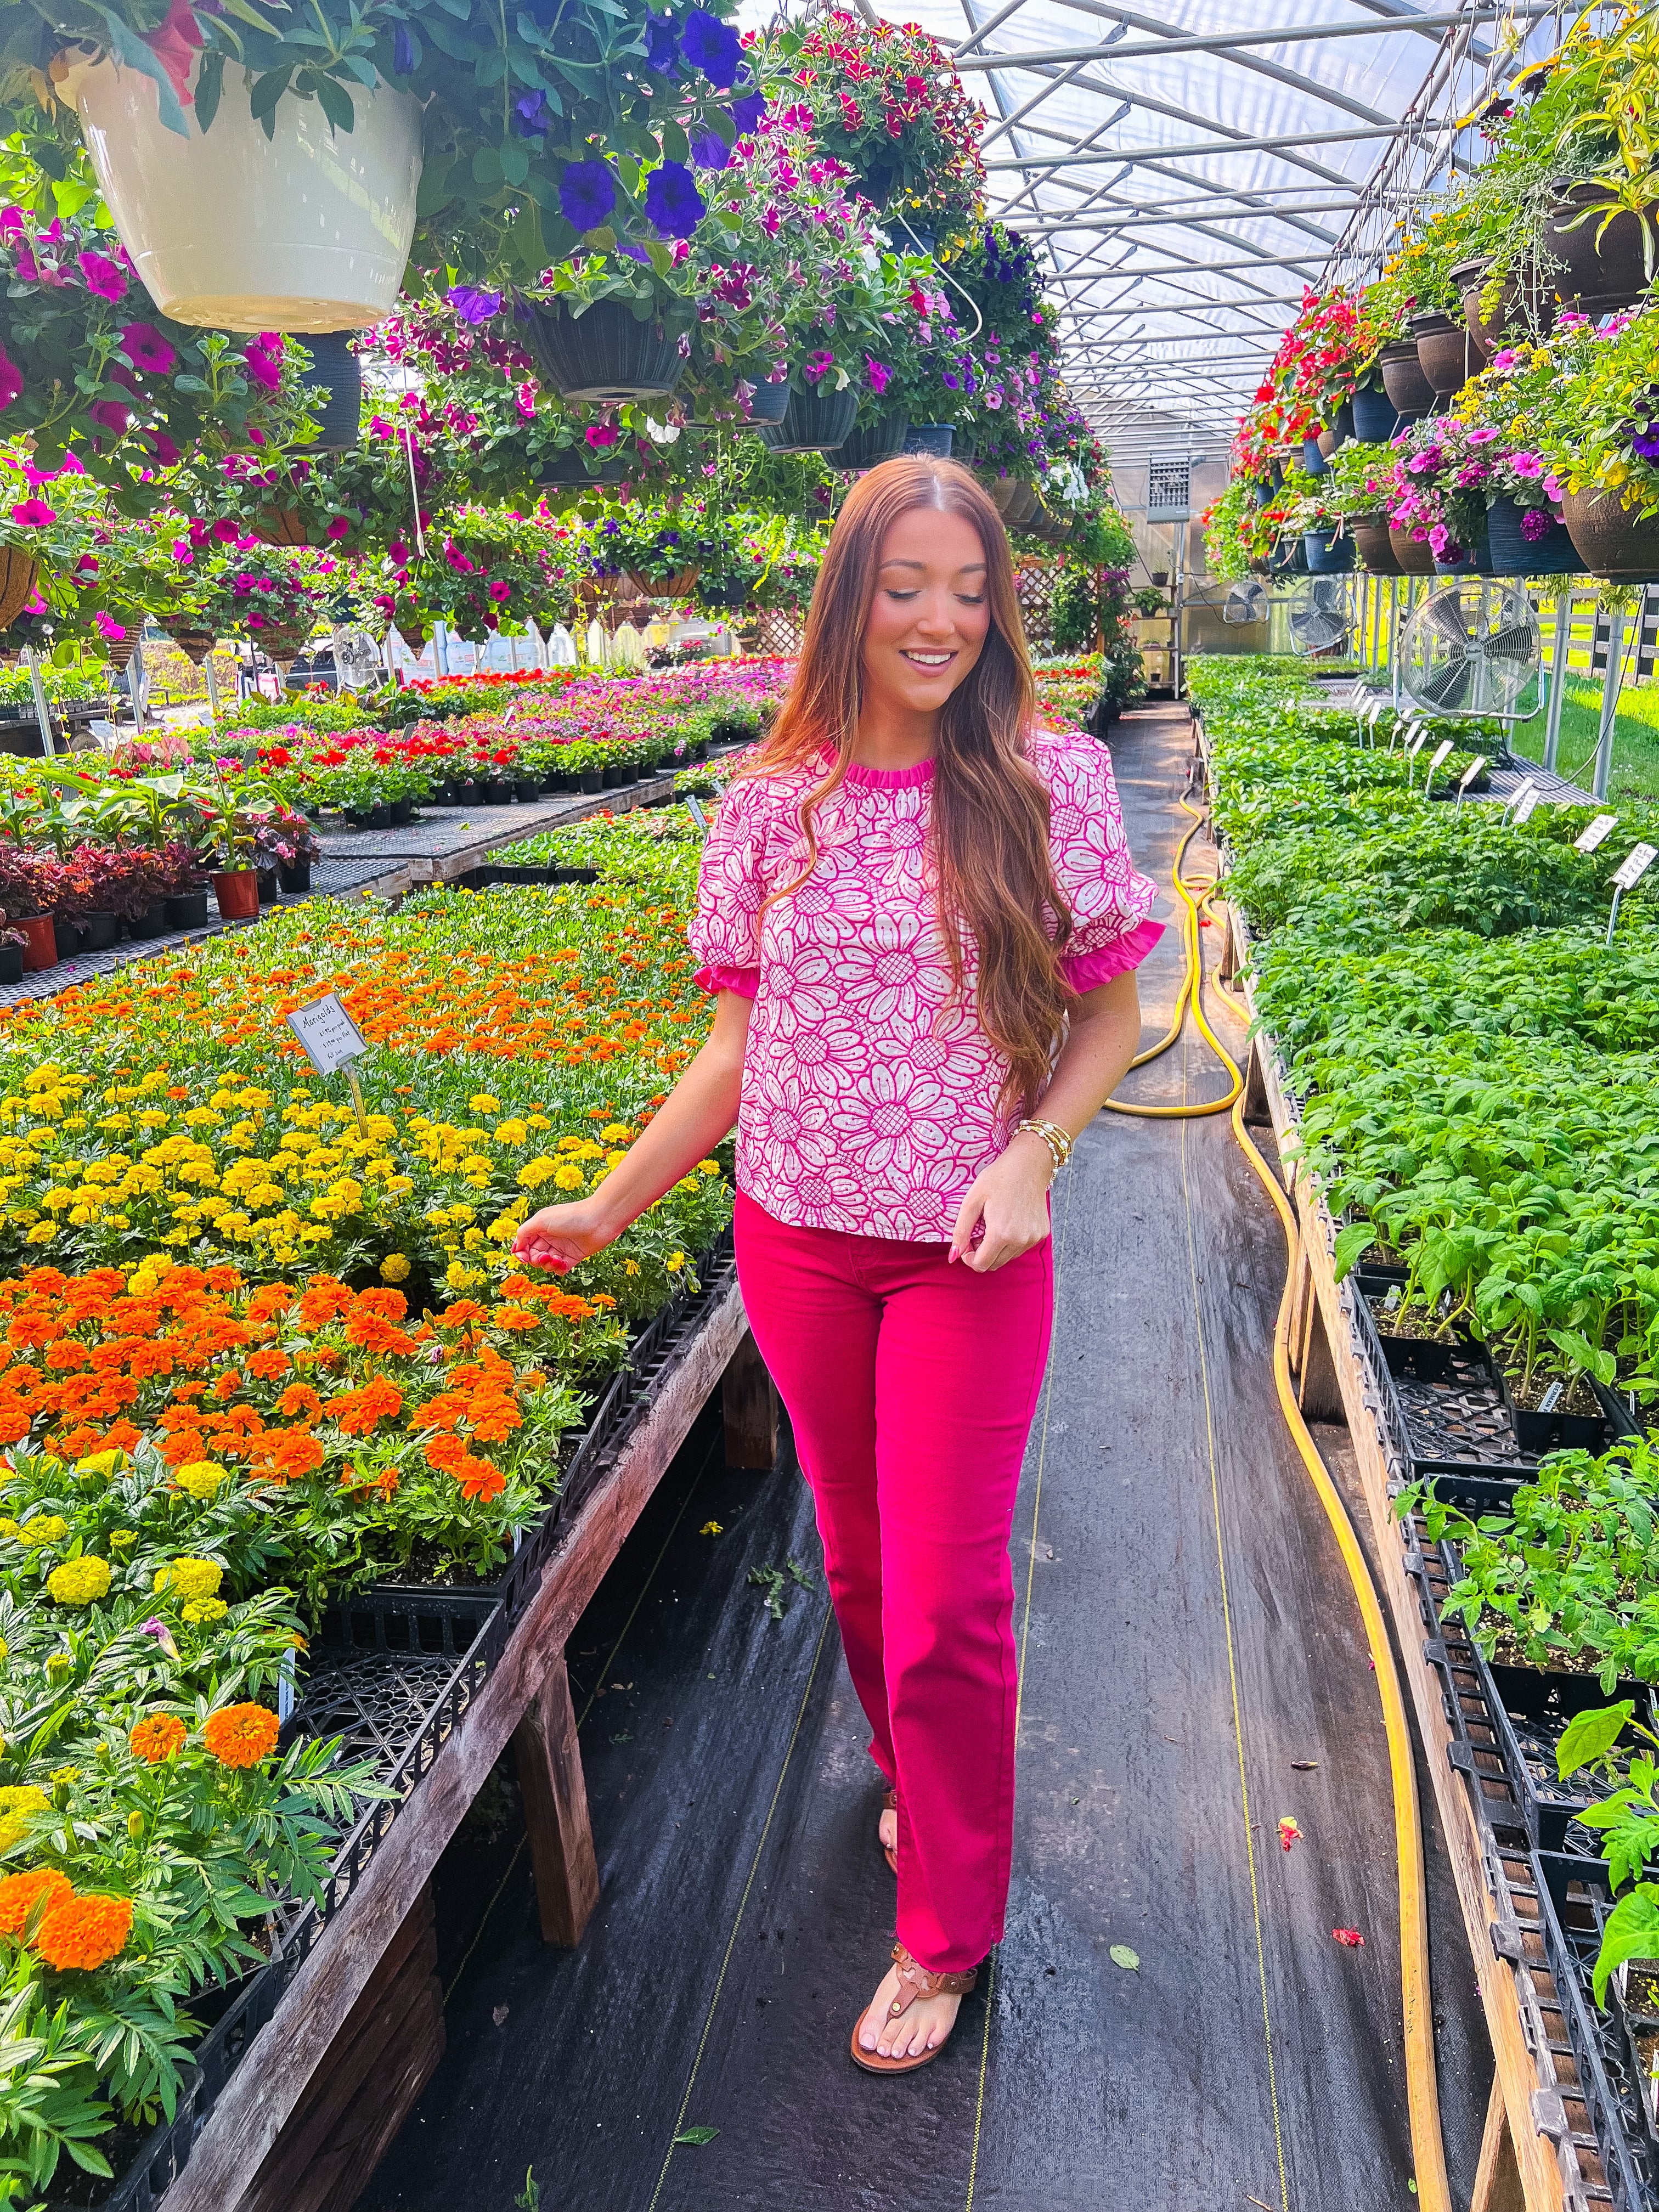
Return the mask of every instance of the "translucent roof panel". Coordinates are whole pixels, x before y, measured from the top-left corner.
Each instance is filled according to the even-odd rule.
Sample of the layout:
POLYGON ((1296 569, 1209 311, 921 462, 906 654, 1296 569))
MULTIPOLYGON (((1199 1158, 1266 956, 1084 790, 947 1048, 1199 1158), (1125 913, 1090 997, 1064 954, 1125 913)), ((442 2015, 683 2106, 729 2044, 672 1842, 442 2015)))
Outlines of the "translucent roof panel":
POLYGON ((1555 44, 1578 9, 1548 0, 1158 0, 1152 12, 1097 0, 922 0, 902 11, 953 51, 968 87, 984 106, 988 208, 1042 248, 1064 311, 1069 382, 1103 432, 1127 410, 1152 407, 1212 432, 1231 422, 1248 400, 1307 285, 1329 271, 1369 277, 1413 194, 1480 157, 1476 133, 1456 128, 1491 85, 1555 44))

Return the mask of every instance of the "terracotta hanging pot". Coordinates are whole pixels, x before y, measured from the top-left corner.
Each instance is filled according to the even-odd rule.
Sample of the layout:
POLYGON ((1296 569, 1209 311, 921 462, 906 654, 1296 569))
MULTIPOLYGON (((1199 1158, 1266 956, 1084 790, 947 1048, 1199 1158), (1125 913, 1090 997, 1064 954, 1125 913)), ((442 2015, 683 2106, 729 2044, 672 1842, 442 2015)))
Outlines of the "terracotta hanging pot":
POLYGON ((21 547, 14 544, 0 548, 0 629, 8 629, 23 611, 36 586, 39 563, 21 547))
POLYGON ((1394 550, 1386 515, 1378 514, 1349 520, 1349 532, 1362 563, 1369 572, 1381 575, 1397 575, 1403 572, 1394 550))
POLYGON ((1421 541, 1414 540, 1409 533, 1390 526, 1388 533, 1390 545, 1401 574, 1410 575, 1435 574, 1435 564, 1432 550, 1426 538, 1421 541))
POLYGON ((1404 417, 1417 417, 1431 410, 1437 394, 1421 366, 1415 340, 1408 340, 1383 348, 1379 361, 1387 398, 1404 417))

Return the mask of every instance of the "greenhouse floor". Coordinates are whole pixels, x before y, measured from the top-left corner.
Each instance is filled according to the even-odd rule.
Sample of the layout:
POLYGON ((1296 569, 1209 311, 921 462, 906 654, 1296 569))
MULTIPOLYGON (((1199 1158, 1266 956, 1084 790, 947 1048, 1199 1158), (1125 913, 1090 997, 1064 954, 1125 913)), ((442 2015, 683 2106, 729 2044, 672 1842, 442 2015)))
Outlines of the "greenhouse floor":
MULTIPOLYGON (((1006 1939, 940 2061, 914 2080, 877 2082, 854 2071, 845 2046, 891 1941, 892 1882, 874 1844, 880 1789, 826 1604, 809 1498, 786 1449, 770 1476, 728 1474, 712 1414, 701 1421, 581 1623, 568 1651, 605 1893, 580 1951, 540 1943, 521 1822, 506 1783, 476 1809, 436 1877, 448 2054, 362 2200, 378 2212, 672 2212, 740 2207, 1006 2207, 1006 2212, 1349 2212, 1411 2203, 1389 1768, 1374 1676, 1334 1543, 1278 1412, 1269 1356, 1283 1263, 1279 1229, 1223 1117, 1166 1124, 1103 1115, 1083 1138, 1054 1203, 1060 1293, 1052 1369, 1025 1469, 1013 1544, 1023 1690, 1015 1863, 1006 1939), (775 1621, 749 1571, 793 1561, 808 1577, 775 1621)), ((1455 2201, 1468 2203, 1492 2073, 1466 1941, 1425 1783, 1442 2112, 1455 2201)), ((1137 857, 1167 884, 1191 744, 1184 710, 1161 708, 1127 717, 1112 745, 1137 857)), ((1125 1087, 1147 1103, 1215 1097, 1223 1081, 1200 1043, 1187 1042, 1125 1087)), ((1143 971, 1147 1035, 1159 1034, 1180 979, 1174 930, 1143 971)), ((1340 1480, 1346 1431, 1322 1427, 1319 1439, 1340 1480)))

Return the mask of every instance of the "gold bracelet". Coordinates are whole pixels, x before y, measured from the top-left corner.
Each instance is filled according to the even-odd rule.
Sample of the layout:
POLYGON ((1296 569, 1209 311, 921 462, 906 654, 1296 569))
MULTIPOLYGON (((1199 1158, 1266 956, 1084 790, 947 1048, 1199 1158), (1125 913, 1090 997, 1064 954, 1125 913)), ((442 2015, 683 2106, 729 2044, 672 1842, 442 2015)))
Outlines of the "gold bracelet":
POLYGON ((1017 1133, 1028 1132, 1040 1135, 1048 1146, 1056 1163, 1056 1171, 1068 1161, 1073 1148, 1073 1138, 1060 1125, 1048 1120, 1024 1119, 1018 1126, 1017 1133))

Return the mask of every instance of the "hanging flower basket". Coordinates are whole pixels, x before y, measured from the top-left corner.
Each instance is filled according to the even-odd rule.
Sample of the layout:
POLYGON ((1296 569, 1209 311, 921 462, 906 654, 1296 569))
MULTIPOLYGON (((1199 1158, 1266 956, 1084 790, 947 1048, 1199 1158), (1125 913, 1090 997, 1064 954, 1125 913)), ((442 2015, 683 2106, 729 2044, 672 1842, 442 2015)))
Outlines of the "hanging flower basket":
POLYGON ((1402 572, 1392 546, 1386 516, 1379 513, 1369 516, 1350 518, 1348 527, 1361 563, 1370 574, 1395 576, 1402 572))
POLYGON ((1380 358, 1383 384, 1388 398, 1403 416, 1413 418, 1430 411, 1437 395, 1420 363, 1415 340, 1409 340, 1384 348, 1380 358))
POLYGON ((1011 530, 1023 528, 1037 512, 1041 505, 1040 496, 1035 486, 1016 479, 1012 496, 1002 512, 1006 526, 1011 530))
POLYGON ((349 342, 349 332, 338 331, 311 335, 303 340, 312 357, 312 365, 302 373, 301 384, 308 392, 327 392, 317 413, 319 432, 314 443, 305 448, 308 453, 355 450, 359 442, 362 390, 361 365, 357 353, 349 342))
POLYGON ((900 411, 882 416, 868 426, 854 428, 834 452, 833 466, 850 472, 866 470, 902 453, 910 427, 908 416, 900 411))
POLYGON ((266 625, 252 635, 256 647, 286 672, 307 643, 310 635, 310 627, 266 625))
POLYGON ((312 541, 307 521, 298 509, 283 506, 274 506, 265 509, 247 525, 249 534, 267 545, 295 548, 308 548, 312 541))
POLYGON ((744 428, 780 424, 783 420, 792 395, 787 380, 758 385, 751 393, 748 404, 748 415, 744 428))
POLYGON ((217 112, 206 132, 187 108, 185 137, 161 123, 156 83, 145 73, 105 58, 72 71, 60 88, 77 108, 89 157, 117 229, 156 307, 179 322, 236 331, 337 333, 367 326, 392 310, 407 264, 422 167, 422 111, 412 97, 384 84, 353 92, 354 129, 337 136, 319 103, 286 97, 276 103, 273 137, 252 113, 240 70, 227 69, 217 112))
POLYGON ((685 363, 678 338, 656 320, 638 321, 624 302, 605 299, 595 301, 578 317, 543 301, 526 301, 531 317, 523 331, 541 374, 566 401, 614 405, 666 395, 678 385, 685 363))
POLYGON ((1501 495, 1492 499, 1487 516, 1492 574, 1501 575, 1557 575, 1584 573, 1585 567, 1563 521, 1546 507, 1525 508, 1511 498, 1501 495), (1548 526, 1530 536, 1522 526, 1528 513, 1539 516, 1548 526))
POLYGON ((651 577, 632 569, 625 572, 642 596, 649 599, 681 599, 688 597, 696 586, 700 574, 698 563, 688 563, 666 576, 651 577))
POLYGON ((1437 396, 1449 396, 1462 390, 1464 384, 1484 367, 1484 360, 1464 321, 1438 313, 1413 318, 1412 327, 1419 366, 1437 396))
POLYGON ((1308 571, 1316 575, 1345 573, 1355 568, 1357 548, 1352 536, 1346 532, 1340 536, 1333 532, 1304 533, 1303 543, 1308 571))
POLYGON ((428 626, 411 618, 398 617, 394 625, 397 633, 413 656, 418 659, 430 634, 428 626))
POLYGON ((1023 488, 1021 481, 1014 477, 983 471, 978 473, 978 480, 999 513, 1006 520, 1010 507, 1023 488))
POLYGON ((1652 225, 1659 224, 1659 204, 1648 208, 1640 215, 1627 208, 1617 212, 1603 230, 1607 188, 1589 179, 1564 185, 1556 197, 1546 225, 1546 243, 1551 253, 1566 265, 1568 275, 1559 282, 1562 294, 1574 294, 1577 310, 1596 319, 1609 312, 1634 304, 1650 288, 1644 252, 1653 247, 1652 225))
POLYGON ((195 668, 202 666, 214 650, 216 640, 212 631, 183 627, 174 627, 167 632, 173 642, 185 656, 195 668))
POLYGON ((0 629, 8 629, 22 611, 38 583, 38 562, 21 546, 14 544, 0 546, 0 629))
POLYGON ((698 585, 697 596, 700 603, 706 608, 725 610, 742 608, 748 604, 753 587, 750 580, 744 578, 706 579, 698 585))
POLYGON ((538 488, 550 489, 580 489, 621 483, 629 472, 629 463, 624 459, 605 460, 597 471, 590 471, 585 465, 583 447, 573 447, 555 453, 543 464, 538 488))
POLYGON ((1389 532, 1389 542, 1401 573, 1407 575, 1431 574, 1435 573, 1434 556, 1426 538, 1420 540, 1413 538, 1409 532, 1391 526, 1389 532))
POLYGON ((118 673, 126 671, 134 655, 137 642, 135 639, 123 637, 118 639, 109 639, 105 641, 105 652, 110 665, 118 673))
POLYGON ((857 413, 858 392, 850 387, 841 392, 791 391, 784 418, 776 428, 761 424, 757 434, 772 451, 784 454, 812 452, 830 452, 839 447, 852 432, 857 413))
POLYGON ((1353 433, 1356 441, 1379 445, 1391 441, 1401 421, 1399 410, 1386 392, 1370 386, 1357 386, 1352 399, 1353 433))

